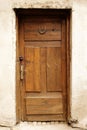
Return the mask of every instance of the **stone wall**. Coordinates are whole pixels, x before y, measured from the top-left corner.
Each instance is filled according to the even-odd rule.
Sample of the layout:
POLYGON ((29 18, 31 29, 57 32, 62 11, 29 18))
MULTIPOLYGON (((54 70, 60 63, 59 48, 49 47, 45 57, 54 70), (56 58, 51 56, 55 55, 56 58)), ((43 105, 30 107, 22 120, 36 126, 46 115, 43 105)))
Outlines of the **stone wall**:
POLYGON ((15 13, 13 9, 14 8, 48 8, 65 9, 72 8, 72 12, 71 29, 72 27, 71 34, 71 51, 72 55, 71 62, 71 111, 72 118, 76 118, 80 121, 84 123, 86 121, 87 117, 86 112, 87 114, 87 105, 86 101, 87 97, 87 50, 87 35, 86 37, 87 31, 87 0, 53 0, 26 0, 0 0, 0 125, 11 126, 15 124, 16 122, 16 72, 16 36, 15 19, 16 21, 15 13))

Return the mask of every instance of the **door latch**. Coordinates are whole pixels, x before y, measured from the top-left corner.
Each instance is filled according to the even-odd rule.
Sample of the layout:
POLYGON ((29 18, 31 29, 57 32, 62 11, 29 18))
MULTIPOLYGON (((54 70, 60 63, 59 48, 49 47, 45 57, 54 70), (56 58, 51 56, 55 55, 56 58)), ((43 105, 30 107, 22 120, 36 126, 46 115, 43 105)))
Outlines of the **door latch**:
POLYGON ((23 61, 23 57, 21 56, 19 57, 20 65, 20 80, 23 80, 24 78, 24 68, 23 61))
POLYGON ((25 65, 21 64, 20 69, 20 79, 23 80, 24 78, 24 66, 25 65))

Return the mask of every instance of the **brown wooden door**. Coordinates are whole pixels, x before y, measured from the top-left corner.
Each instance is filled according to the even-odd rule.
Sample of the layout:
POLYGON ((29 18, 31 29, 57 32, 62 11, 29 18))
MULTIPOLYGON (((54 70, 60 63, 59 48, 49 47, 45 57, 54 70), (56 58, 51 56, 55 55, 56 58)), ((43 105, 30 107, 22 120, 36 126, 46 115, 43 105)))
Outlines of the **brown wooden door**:
POLYGON ((20 21, 20 47, 19 45, 20 51, 20 56, 24 57, 23 58, 23 61, 19 64, 24 66, 24 79, 21 79, 20 84, 21 84, 21 88, 22 114, 24 120, 35 121, 47 121, 66 120, 66 54, 65 33, 65 21, 63 18, 56 16, 45 16, 45 14, 42 18, 42 16, 35 16, 33 17, 29 16, 23 17, 20 21))

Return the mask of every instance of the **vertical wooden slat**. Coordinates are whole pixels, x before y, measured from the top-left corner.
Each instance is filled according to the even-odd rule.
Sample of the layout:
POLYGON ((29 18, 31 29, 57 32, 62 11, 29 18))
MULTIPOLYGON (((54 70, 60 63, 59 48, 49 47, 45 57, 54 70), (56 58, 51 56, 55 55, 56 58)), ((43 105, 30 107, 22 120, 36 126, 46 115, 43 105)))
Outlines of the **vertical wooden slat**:
POLYGON ((47 56, 46 51, 48 49, 44 48, 41 48, 41 52, 40 50, 41 56, 41 64, 40 62, 41 67, 40 71, 42 72, 40 72, 41 76, 40 75, 41 78, 40 79, 42 91, 42 93, 45 93, 46 91, 46 54, 47 56))
POLYGON ((47 48, 47 91, 53 91, 54 89, 55 84, 56 86, 55 80, 56 82, 55 78, 55 74, 54 65, 54 59, 55 61, 54 56, 54 49, 52 48, 47 48))
POLYGON ((40 48, 33 48, 25 47, 25 63, 26 61, 25 70, 25 77, 26 87, 26 91, 33 92, 39 92, 40 90, 40 48))
POLYGON ((57 49, 55 48, 47 48, 47 90, 50 91, 58 91, 57 84, 57 78, 56 80, 57 76, 56 78, 57 74, 56 65, 57 65, 56 58, 57 51, 56 53, 57 49))
POLYGON ((36 91, 40 92, 40 48, 34 48, 34 71, 33 69, 34 73, 34 91, 36 91))
POLYGON ((66 75, 67 77, 66 72, 66 43, 65 30, 65 20, 63 20, 62 23, 62 83, 61 81, 62 85, 63 94, 62 92, 63 98, 63 103, 64 113, 63 114, 65 119, 66 117, 66 75))
POLYGON ((61 82, 62 77, 61 70, 61 46, 60 48, 56 48, 56 58, 55 56, 56 62, 56 91, 62 91, 61 82))
POLYGON ((34 50, 35 49, 31 48, 27 47, 29 48, 25 47, 25 82, 26 86, 25 84, 26 88, 26 91, 34 91, 34 76, 33 78, 34 74, 33 66, 34 60, 34 50))

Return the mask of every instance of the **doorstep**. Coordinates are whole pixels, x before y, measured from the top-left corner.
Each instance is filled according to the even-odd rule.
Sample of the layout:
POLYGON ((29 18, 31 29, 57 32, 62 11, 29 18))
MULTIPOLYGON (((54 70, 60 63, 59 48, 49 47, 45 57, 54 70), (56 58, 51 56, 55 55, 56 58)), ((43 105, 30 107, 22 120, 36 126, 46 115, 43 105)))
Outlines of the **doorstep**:
POLYGON ((13 130, 81 130, 77 128, 73 128, 68 125, 67 124, 62 122, 63 123, 57 122, 22 122, 12 128, 10 129, 13 130))

